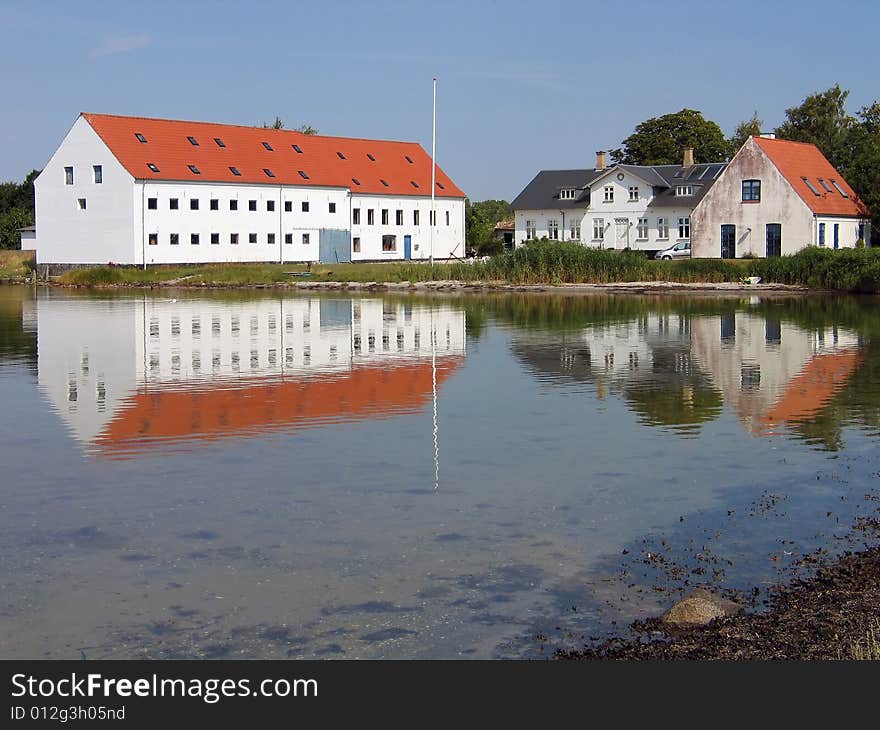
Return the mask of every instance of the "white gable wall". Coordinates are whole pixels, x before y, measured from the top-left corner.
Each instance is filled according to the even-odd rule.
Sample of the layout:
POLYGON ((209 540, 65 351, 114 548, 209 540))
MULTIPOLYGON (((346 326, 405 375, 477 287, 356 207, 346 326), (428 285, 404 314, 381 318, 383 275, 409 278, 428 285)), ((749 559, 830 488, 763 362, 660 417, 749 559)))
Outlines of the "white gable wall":
POLYGON ((117 160, 83 117, 79 117, 55 153, 35 181, 36 221, 39 242, 37 257, 39 263, 135 263, 135 249, 133 241, 133 210, 131 204, 133 179, 117 160), (74 185, 65 185, 65 168, 69 166, 74 168, 74 185), (94 183, 93 165, 102 165, 102 184, 94 183), (86 199, 86 210, 79 210, 78 199, 86 199))

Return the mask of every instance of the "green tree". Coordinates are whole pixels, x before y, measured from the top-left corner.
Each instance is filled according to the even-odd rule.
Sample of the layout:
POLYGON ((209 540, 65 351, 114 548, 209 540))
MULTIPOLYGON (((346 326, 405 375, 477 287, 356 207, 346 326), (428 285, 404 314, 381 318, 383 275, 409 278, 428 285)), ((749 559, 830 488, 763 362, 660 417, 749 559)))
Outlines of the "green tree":
POLYGON ((20 245, 20 228, 34 224, 35 218, 35 200, 33 182, 40 171, 32 170, 22 183, 7 182, 0 184, 0 249, 18 249, 20 245))
POLYGON ((310 135, 318 135, 318 130, 309 124, 305 123, 295 129, 303 134, 310 135))
POLYGON ((756 136, 760 134, 764 122, 759 117, 757 111, 755 111, 750 119, 740 122, 735 129, 733 135, 728 139, 729 151, 729 155, 731 159, 747 140, 752 136, 756 136))
POLYGON ((678 112, 646 120, 637 125, 633 134, 623 140, 623 150, 613 150, 611 156, 614 161, 627 164, 646 165, 680 164, 685 147, 693 147, 695 159, 700 162, 712 162, 727 159, 728 143, 721 129, 715 122, 706 120, 700 112, 692 109, 683 109, 678 112))
POLYGON ((839 84, 822 92, 818 92, 807 96, 801 105, 786 110, 786 119, 775 131, 778 138, 811 143, 817 146, 831 163, 843 173, 852 159, 849 136, 858 121, 846 112, 845 105, 849 92, 840 88, 839 84))
POLYGON ((8 210, 0 214, 0 249, 5 249, 7 250, 20 248, 20 229, 26 226, 33 225, 33 215, 24 209, 16 207, 8 210))
POLYGON ((880 245, 880 103, 875 101, 872 105, 863 108, 858 114, 859 120, 850 130, 847 136, 847 142, 849 161, 840 171, 872 213, 872 245, 880 245))
POLYGON ((513 217, 507 201, 501 200, 489 200, 473 203, 466 199, 466 220, 465 218, 467 250, 474 250, 480 255, 490 255, 501 252, 503 244, 494 237, 494 225, 503 220, 513 217))

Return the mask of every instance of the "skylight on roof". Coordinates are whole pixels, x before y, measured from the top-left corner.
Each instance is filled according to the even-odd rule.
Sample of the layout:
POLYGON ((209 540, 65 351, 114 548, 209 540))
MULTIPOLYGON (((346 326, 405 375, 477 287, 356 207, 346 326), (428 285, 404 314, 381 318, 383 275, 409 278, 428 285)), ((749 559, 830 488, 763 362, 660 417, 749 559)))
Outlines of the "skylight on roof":
POLYGON ((405 157, 406 161, 410 164, 414 164, 413 160, 412 159, 409 155, 405 155, 405 157))
POLYGON ((361 182, 356 178, 352 178, 352 181, 355 185, 360 186, 361 184, 361 182))
POLYGON ((192 136, 188 136, 187 139, 190 143, 191 145, 195 146, 199 146, 199 142, 196 138, 192 136))
POLYGON ((832 180, 831 183, 834 187, 840 194, 842 197, 847 198, 849 197, 845 190, 842 188, 836 180, 832 180))
POLYGON ((303 179, 309 179, 309 178, 308 174, 304 171, 303 170, 299 170, 298 173, 303 179))
POLYGON ((411 184, 414 188, 418 188, 420 187, 418 183, 412 179, 411 184))
POLYGON ((441 190, 445 189, 445 187, 440 181, 436 182, 437 187, 441 189, 441 190))
POLYGON ((344 154, 340 151, 337 151, 337 155, 340 159, 345 160, 346 158, 344 154))
POLYGON ((388 187, 389 185, 389 184, 385 179, 381 179, 380 177, 380 181, 383 185, 384 186, 388 187))
POLYGON ((373 154, 369 153, 367 153, 367 156, 369 160, 375 162, 376 160, 376 159, 373 154))
POLYGON ((158 167, 153 163, 147 163, 147 166, 152 172, 157 173, 160 171, 158 167))
POLYGON ((830 193, 833 192, 831 187, 828 184, 823 178, 818 178, 818 180, 820 184, 825 190, 825 191, 830 193))
POLYGON ((199 170, 195 165, 191 164, 187 166, 191 172, 196 175, 201 174, 199 170))
POLYGON ((147 140, 143 134, 139 133, 135 133, 135 136, 137 140, 141 143, 147 143, 147 140))
POLYGON ((271 178, 274 178, 275 176, 271 169, 267 168, 262 169, 266 175, 271 178))
POLYGON ((292 147, 298 154, 302 154, 303 152, 301 148, 297 144, 293 144, 292 147))
POLYGON ((218 147, 223 148, 226 146, 222 139, 215 137, 214 140, 218 147))
POLYGON ((820 193, 813 184, 806 176, 802 176, 802 179, 807 186, 817 197, 822 195, 820 193))
POLYGON ((263 140, 262 144, 265 149, 269 151, 273 151, 273 149, 271 145, 268 142, 264 141, 263 140))
POLYGON ((241 174, 239 170, 235 167, 230 165, 229 169, 233 175, 237 176, 241 176, 241 174))

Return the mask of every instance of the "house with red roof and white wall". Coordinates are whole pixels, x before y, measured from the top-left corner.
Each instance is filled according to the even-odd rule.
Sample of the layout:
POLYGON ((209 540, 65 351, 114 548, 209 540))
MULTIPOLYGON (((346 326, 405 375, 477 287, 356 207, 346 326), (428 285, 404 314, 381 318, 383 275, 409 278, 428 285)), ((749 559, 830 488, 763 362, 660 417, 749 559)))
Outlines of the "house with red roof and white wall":
POLYGON ((418 143, 309 135, 291 130, 99 114, 81 114, 36 180, 36 256, 40 264, 150 264, 228 262, 372 261, 464 257, 465 195, 438 166, 432 202, 432 159, 418 143))
POLYGON ((854 248, 862 242, 870 246, 870 212, 846 181, 815 145, 778 139, 770 135, 752 136, 740 149, 692 213, 692 256, 703 258, 738 258, 746 256, 760 257, 793 254, 807 246, 831 248, 854 248))

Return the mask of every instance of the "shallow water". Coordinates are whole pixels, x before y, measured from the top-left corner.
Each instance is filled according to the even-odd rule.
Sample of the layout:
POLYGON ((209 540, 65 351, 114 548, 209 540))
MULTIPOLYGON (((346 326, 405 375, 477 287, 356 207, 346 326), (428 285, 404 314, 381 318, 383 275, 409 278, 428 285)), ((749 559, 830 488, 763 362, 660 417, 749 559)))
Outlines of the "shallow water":
POLYGON ((97 294, 0 287, 0 457, 6 466, 0 497, 0 657, 357 657, 374 658, 538 656, 554 645, 602 635, 633 618, 654 613, 692 584, 733 591, 767 586, 788 574, 798 555, 852 546, 852 520, 876 512, 880 407, 880 318, 874 298, 710 299, 515 295, 451 298, 282 296, 278 294, 97 294))

